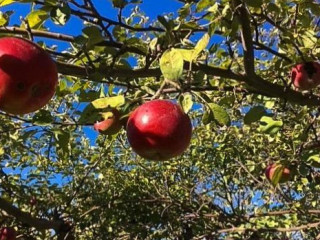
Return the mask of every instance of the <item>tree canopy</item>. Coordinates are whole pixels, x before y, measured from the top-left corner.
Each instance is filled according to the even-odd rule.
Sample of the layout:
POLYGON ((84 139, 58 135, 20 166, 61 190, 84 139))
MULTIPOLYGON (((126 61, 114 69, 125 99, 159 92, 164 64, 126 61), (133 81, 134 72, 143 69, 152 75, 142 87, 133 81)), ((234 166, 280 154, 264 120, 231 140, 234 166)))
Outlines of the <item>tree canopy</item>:
POLYGON ((18 239, 271 239, 320 239, 320 209, 318 205, 320 196, 320 160, 319 115, 320 93, 318 88, 302 91, 294 86, 290 75, 291 69, 298 64, 316 62, 320 57, 320 5, 319 1, 303 0, 269 1, 263 0, 171 0, 178 8, 170 13, 159 12, 157 16, 147 16, 140 7, 141 0, 58 0, 0 0, 0 35, 22 37, 37 43, 51 55, 58 67, 59 81, 55 95, 45 107, 31 114, 15 115, 0 111, 0 226, 14 227, 18 234, 18 239), (116 108, 124 121, 137 106, 154 99, 168 99, 179 103, 192 120, 193 130, 191 144, 183 155, 166 161, 151 161, 138 156, 128 144, 125 127, 113 135, 96 134, 92 125, 101 118, 101 113, 116 108), (280 171, 275 169, 275 178, 269 181, 265 174, 266 167, 274 163, 278 164, 280 171), (284 167, 290 169, 291 179, 283 183, 279 180, 284 167), (19 17, 18 8, 27 9, 27 13, 19 17), (77 34, 72 28, 81 30, 77 34))

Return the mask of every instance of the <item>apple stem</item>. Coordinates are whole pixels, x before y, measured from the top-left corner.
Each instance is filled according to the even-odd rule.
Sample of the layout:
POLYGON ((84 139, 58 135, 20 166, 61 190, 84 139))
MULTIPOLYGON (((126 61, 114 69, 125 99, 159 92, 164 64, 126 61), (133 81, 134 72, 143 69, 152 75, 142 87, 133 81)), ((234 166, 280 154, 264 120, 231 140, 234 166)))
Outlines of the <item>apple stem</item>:
POLYGON ((29 40, 33 42, 34 40, 34 39, 30 25, 27 19, 26 19, 22 17, 20 19, 23 24, 24 22, 24 24, 26 28, 27 33, 29 40))
POLYGON ((158 99, 162 93, 166 84, 167 84, 167 79, 163 79, 165 80, 161 83, 160 87, 155 94, 151 99, 151 100, 158 99))

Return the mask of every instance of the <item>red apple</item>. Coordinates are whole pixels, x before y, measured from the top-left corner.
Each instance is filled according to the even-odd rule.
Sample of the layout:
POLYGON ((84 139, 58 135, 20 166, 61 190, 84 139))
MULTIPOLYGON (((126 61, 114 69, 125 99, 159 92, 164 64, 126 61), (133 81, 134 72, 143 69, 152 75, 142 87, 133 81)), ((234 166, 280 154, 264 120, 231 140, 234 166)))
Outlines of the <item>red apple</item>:
POLYGON ((102 115, 104 120, 101 121, 94 124, 94 129, 97 131, 99 131, 99 133, 107 135, 112 135, 118 133, 121 129, 122 128, 122 124, 120 120, 120 114, 118 110, 115 109, 110 112, 103 113, 102 115))
POLYGON ((16 238, 16 232, 13 228, 9 227, 4 227, 0 229, 0 240, 15 240, 16 238))
POLYGON ((267 179, 276 185, 278 183, 283 183, 289 181, 291 177, 291 173, 290 169, 280 164, 273 163, 268 166, 265 172, 267 179))
POLYGON ((57 70, 55 63, 47 53, 39 46, 30 41, 21 38, 11 37, 0 38, 0 109, 6 112, 14 114, 23 114, 33 112, 47 104, 54 94, 58 79, 57 70))
POLYGON ((127 135, 130 145, 137 154, 147 159, 154 160, 166 160, 182 154, 186 150, 190 143, 192 132, 192 127, 190 119, 182 110, 180 106, 167 100, 154 100, 145 103, 133 111, 128 119, 127 128, 127 135))
POLYGON ((33 206, 37 204, 37 198, 33 196, 32 196, 29 202, 31 206, 33 206))
POLYGON ((297 65, 292 69, 291 74, 291 79, 295 87, 302 90, 308 90, 313 88, 320 84, 320 64, 317 62, 305 62, 307 63, 302 63, 297 65))

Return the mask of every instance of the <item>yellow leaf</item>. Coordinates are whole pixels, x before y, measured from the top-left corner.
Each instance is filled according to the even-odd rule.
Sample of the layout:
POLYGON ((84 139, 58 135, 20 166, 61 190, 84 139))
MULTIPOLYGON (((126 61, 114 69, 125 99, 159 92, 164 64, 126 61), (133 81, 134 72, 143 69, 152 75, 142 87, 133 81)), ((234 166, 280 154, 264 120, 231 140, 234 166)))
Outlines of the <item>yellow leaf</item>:
POLYGON ((15 2, 15 0, 0 0, 0 7, 5 6, 11 4, 15 2))
POLYGON ((32 12, 26 17, 27 22, 28 21, 30 28, 35 29, 40 29, 46 19, 48 18, 48 13, 45 11, 41 10, 37 10, 32 12))
POLYGON ((117 95, 119 96, 110 97, 100 98, 93 101, 92 102, 93 107, 97 109, 112 108, 114 108, 122 105, 125 103, 125 99, 123 95, 117 95))
POLYGON ((194 52, 193 58, 196 59, 199 55, 207 46, 209 42, 210 38, 209 34, 207 32, 198 42, 195 47, 194 52))

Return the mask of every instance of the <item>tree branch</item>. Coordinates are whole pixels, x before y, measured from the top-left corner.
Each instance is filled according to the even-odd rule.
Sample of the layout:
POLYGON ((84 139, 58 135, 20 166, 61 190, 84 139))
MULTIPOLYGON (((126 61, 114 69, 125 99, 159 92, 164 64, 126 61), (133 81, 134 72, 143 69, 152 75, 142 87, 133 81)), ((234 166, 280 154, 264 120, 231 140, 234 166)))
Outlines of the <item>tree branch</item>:
POLYGON ((264 50, 270 53, 283 59, 289 63, 292 63, 292 60, 284 54, 282 54, 263 44, 257 41, 255 41, 254 44, 256 46, 255 49, 260 50, 264 50))
POLYGON ((5 200, 1 198, 0 199, 0 208, 8 214, 13 216, 14 217, 19 221, 23 223, 31 226, 39 230, 53 229, 58 232, 62 229, 64 229, 65 225, 63 221, 61 220, 52 221, 45 219, 41 219, 33 217, 31 214, 22 211, 5 200))
MULTIPOLYGON (((74 36, 63 34, 57 33, 38 30, 31 30, 31 32, 33 36, 42 37, 63 41, 70 42, 75 42, 76 38, 74 36)), ((128 52, 135 53, 141 55, 146 55, 144 51, 143 51, 139 48, 130 46, 126 46, 125 44, 117 42, 104 40, 96 45, 101 46, 105 46, 114 47, 120 49, 124 52, 128 52)), ((27 36, 29 33, 26 29, 15 27, 0 27, 0 33, 17 34, 27 36)))
POLYGON ((245 5, 242 1, 238 0, 234 0, 235 9, 236 13, 239 18, 241 26, 241 38, 244 54, 244 66, 246 74, 250 77, 254 76, 255 74, 254 61, 254 50, 252 37, 250 19, 248 11, 245 5))
MULTIPOLYGON (((258 76, 253 77, 258 80, 253 82, 250 77, 235 73, 230 70, 222 69, 210 66, 204 64, 192 65, 192 69, 201 71, 208 75, 220 77, 228 79, 232 79, 237 81, 241 83, 247 83, 251 87, 253 91, 258 91, 260 94, 265 96, 283 99, 288 101, 294 103, 301 105, 316 106, 320 105, 320 96, 312 95, 305 95, 300 92, 290 89, 280 85, 274 84, 265 80, 258 76)), ((106 68, 103 70, 96 70, 103 75, 114 77, 136 78, 151 77, 159 77, 162 75, 159 68, 147 69, 143 68, 139 69, 116 69, 106 68)), ((58 70, 61 74, 63 74, 86 78, 95 71, 95 70, 81 66, 77 66, 61 62, 57 62, 58 70)), ((185 65, 186 71, 189 67, 189 63, 186 63, 185 65)))

